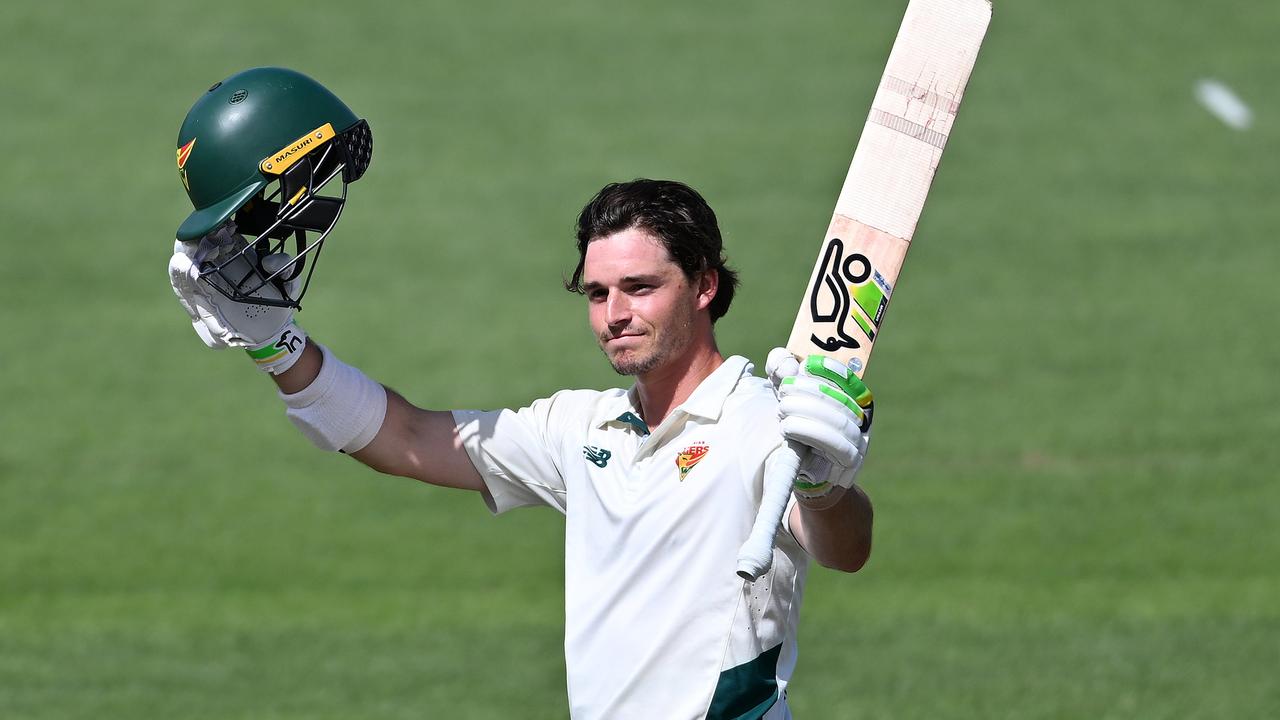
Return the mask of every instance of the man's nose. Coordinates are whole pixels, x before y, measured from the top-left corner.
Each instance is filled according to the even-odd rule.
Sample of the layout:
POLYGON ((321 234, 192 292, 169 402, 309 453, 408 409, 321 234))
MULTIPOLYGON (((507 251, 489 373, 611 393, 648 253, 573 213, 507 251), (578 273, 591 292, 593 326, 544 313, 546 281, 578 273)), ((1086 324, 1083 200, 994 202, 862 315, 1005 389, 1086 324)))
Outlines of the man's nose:
POLYGON ((629 300, 624 293, 615 291, 610 293, 606 303, 606 319, 609 325, 613 325, 624 324, 630 320, 631 314, 629 300))

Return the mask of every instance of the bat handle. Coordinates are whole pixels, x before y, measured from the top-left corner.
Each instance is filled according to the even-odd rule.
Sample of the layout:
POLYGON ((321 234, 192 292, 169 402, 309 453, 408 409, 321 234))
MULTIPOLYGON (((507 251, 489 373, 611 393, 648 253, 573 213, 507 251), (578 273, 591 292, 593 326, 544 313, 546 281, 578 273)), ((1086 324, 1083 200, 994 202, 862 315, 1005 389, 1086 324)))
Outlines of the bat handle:
POLYGON ((787 442, 772 452, 766 461, 761 503, 749 537, 739 550, 736 573, 744 579, 752 582, 768 572, 772 564, 775 537, 783 518, 793 485, 798 473, 802 455, 808 449, 792 441, 787 442))

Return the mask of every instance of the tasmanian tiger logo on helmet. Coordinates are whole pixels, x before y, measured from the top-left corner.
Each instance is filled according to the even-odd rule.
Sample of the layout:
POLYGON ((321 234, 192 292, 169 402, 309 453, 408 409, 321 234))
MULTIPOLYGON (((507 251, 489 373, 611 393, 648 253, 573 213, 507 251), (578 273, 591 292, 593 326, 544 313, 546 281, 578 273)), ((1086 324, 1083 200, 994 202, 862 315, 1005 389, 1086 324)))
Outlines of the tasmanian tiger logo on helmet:
POLYGON ((188 177, 186 172, 185 165, 193 149, 197 138, 192 138, 189 142, 177 149, 176 154, 177 168, 185 189, 189 192, 190 188, 188 177))

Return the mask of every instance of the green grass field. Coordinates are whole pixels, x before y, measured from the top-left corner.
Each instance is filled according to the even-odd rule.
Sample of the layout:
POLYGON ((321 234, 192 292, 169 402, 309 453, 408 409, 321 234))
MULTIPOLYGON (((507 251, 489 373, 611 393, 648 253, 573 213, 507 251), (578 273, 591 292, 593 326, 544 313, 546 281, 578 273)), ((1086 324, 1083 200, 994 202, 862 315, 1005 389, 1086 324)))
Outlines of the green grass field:
MULTIPOLYGON (((784 340, 905 2, 618 2, 150 3, 15 2, 0 6, 0 80, 6 109, 0 170, 0 329, 0 718, 561 718, 567 716, 562 655, 562 519, 546 510, 490 518, 476 497, 377 476, 344 457, 317 453, 288 424, 269 384, 240 356, 203 350, 173 298, 163 275, 174 230, 189 208, 173 166, 174 138, 188 106, 211 82, 251 65, 290 65, 321 79, 372 124, 377 152, 321 262, 301 323, 350 362, 432 408, 515 406, 564 386, 605 387, 618 383, 591 343, 581 299, 558 288, 572 264, 571 221, 602 183, 639 176, 682 178, 702 190, 717 210, 745 286, 719 331, 722 349, 756 359, 784 340)), ((996 14, 868 379, 879 400, 876 442, 861 479, 877 503, 877 548, 869 567, 852 577, 815 570, 807 593, 793 706, 800 718, 1259 718, 1280 716, 1280 492, 1275 332, 1280 121, 1275 3, 1004 0, 996 14), (1233 132, 1195 103, 1191 87, 1202 76, 1223 79, 1254 107, 1255 127, 1233 132)))

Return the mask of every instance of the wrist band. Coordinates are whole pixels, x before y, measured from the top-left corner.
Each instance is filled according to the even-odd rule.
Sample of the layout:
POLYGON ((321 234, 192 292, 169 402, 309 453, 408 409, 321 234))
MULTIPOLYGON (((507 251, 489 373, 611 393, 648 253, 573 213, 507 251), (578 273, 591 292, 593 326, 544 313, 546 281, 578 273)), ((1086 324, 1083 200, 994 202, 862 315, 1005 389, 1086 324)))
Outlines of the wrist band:
POLYGON ((324 346, 318 344, 323 356, 323 362, 319 373, 313 382, 298 393, 291 394, 279 393, 286 405, 288 418, 313 444, 324 450, 351 453, 361 450, 371 442, 381 428, 386 415, 387 397, 385 389, 358 369, 340 361, 324 346))

